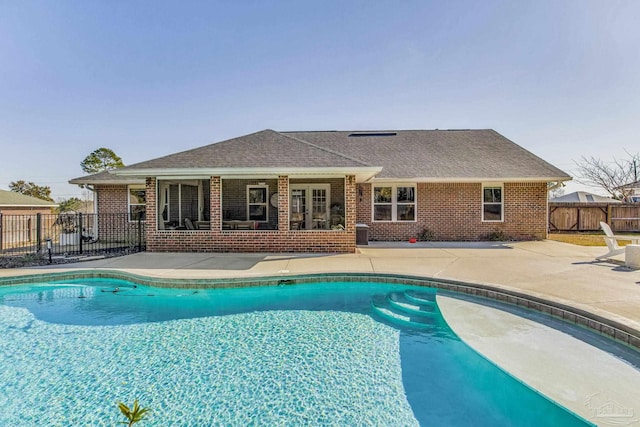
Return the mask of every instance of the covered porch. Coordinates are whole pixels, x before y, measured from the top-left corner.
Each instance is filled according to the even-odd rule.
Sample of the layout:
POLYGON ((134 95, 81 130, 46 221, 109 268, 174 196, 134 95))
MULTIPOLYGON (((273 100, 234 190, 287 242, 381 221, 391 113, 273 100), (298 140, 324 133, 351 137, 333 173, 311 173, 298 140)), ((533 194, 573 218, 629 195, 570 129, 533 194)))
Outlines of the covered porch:
POLYGON ((351 252, 355 251, 356 175, 328 176, 295 176, 285 175, 265 176, 218 176, 185 178, 173 177, 146 178, 148 250, 154 251, 219 252, 351 252))

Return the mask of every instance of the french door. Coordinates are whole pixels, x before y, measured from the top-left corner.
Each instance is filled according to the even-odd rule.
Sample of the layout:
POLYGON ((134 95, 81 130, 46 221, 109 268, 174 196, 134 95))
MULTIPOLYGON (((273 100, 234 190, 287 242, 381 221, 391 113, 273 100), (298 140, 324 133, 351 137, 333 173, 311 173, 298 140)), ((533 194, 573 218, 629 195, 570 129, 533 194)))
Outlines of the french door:
POLYGON ((291 186, 290 195, 290 229, 303 229, 307 230, 328 229, 330 225, 330 184, 295 184, 291 186))

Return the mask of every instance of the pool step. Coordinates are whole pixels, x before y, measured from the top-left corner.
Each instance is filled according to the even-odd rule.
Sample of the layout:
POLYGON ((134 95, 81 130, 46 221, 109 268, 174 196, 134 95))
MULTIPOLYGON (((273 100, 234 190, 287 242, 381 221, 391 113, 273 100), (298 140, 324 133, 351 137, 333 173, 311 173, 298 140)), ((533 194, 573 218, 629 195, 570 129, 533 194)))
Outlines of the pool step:
POLYGON ((391 292, 384 296, 380 295, 373 298, 371 304, 373 313, 378 317, 390 323, 397 325, 415 329, 427 329, 435 327, 439 322, 440 316, 434 299, 428 301, 427 296, 414 296, 417 301, 408 299, 405 292, 391 292))
POLYGON ((372 302, 372 309, 375 314, 388 322, 406 327, 418 329, 427 329, 435 326, 431 323, 424 323, 421 321, 417 321, 416 318, 406 314, 397 312, 387 307, 377 305, 376 303, 372 302))
POLYGON ((437 303, 435 299, 435 294, 430 294, 421 292, 413 291, 405 291, 404 295, 407 300, 420 305, 429 306, 433 306, 437 311, 437 303))
POLYGON ((419 304, 409 300, 402 294, 391 293, 387 295, 387 300, 390 306, 397 310, 416 316, 421 316, 428 317, 438 315, 434 304, 425 305, 427 304, 419 304))

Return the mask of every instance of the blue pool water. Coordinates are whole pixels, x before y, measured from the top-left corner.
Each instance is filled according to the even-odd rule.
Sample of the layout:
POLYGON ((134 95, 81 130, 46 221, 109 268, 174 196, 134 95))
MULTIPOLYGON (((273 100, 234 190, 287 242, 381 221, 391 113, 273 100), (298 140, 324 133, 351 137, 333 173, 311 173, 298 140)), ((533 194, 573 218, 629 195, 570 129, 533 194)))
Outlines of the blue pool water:
POLYGON ((276 287, 215 290, 185 290, 152 288, 121 281, 95 279, 57 284, 41 284, 0 288, 0 426, 112 426, 122 420, 115 402, 139 399, 142 405, 151 408, 149 418, 139 425, 176 426, 243 425, 365 425, 567 426, 590 425, 512 378, 461 342, 435 310, 420 317, 414 327, 403 327, 374 312, 372 305, 385 305, 389 296, 411 295, 425 300, 434 298, 435 290, 377 283, 323 283, 276 287))

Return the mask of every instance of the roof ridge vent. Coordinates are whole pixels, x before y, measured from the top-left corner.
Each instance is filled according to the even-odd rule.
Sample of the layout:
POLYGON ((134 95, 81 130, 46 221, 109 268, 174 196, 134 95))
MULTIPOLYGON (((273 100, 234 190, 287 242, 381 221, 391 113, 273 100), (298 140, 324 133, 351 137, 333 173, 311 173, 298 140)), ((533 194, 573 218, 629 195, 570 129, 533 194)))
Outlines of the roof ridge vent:
POLYGON ((358 132, 356 133, 352 133, 347 136, 349 137, 384 137, 395 136, 398 134, 395 132, 358 132))

